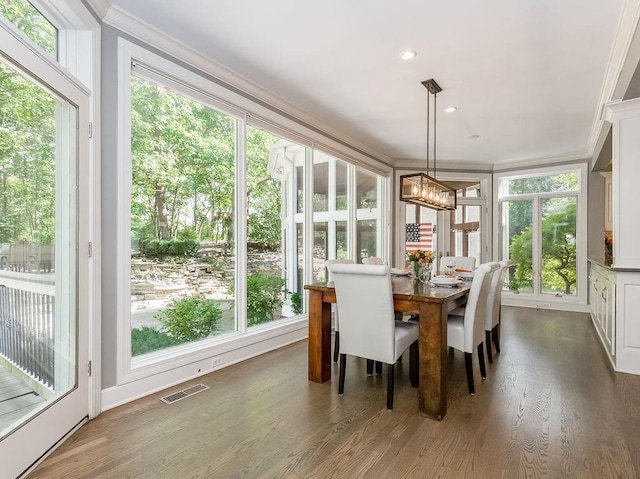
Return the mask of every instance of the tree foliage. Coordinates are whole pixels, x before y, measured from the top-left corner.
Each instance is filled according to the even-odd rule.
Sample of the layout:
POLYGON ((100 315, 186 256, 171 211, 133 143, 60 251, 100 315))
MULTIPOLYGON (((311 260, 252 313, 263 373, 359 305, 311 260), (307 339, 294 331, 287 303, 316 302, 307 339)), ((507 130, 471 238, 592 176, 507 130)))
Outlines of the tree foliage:
POLYGON ((55 117, 56 99, 49 93, 0 61, 0 243, 37 242, 52 243, 55 232, 54 210, 55 192, 55 117))
MULTIPOLYGON (((179 238, 187 239, 232 241, 233 229, 237 122, 231 117, 153 82, 133 76, 132 83, 132 221, 134 238, 141 240, 152 238, 165 240, 179 238)), ((271 245, 280 244, 280 191, 278 182, 268 174, 267 169, 270 148, 279 138, 260 130, 248 128, 246 141, 248 166, 247 186, 249 240, 271 245)))
MULTIPOLYGON (((566 294, 574 294, 576 285, 576 203, 574 195, 542 199, 541 244, 541 268, 542 288, 544 292, 554 292, 566 294)), ((509 282, 520 289, 531 290, 533 286, 533 204, 531 200, 511 200, 507 203, 509 220, 510 258, 514 265, 509 282)), ((577 186, 577 174, 561 174, 559 175, 514 179, 510 185, 509 194, 521 194, 566 191, 574 191, 577 186)))
POLYGON ((51 54, 55 54, 57 49, 57 29, 27 0, 3 0, 0 4, 0 13, 20 30, 29 38, 46 52, 51 54))

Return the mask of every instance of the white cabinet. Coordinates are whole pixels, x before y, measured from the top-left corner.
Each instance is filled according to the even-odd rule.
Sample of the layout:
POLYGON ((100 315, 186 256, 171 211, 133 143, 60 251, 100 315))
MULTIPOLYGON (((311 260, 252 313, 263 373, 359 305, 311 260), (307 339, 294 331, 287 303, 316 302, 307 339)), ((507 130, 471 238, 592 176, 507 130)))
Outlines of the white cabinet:
POLYGON ((589 279, 589 296, 591 316, 595 327, 606 351, 610 359, 614 365, 615 347, 615 283, 614 274, 609 269, 592 262, 591 265, 591 273, 589 279))

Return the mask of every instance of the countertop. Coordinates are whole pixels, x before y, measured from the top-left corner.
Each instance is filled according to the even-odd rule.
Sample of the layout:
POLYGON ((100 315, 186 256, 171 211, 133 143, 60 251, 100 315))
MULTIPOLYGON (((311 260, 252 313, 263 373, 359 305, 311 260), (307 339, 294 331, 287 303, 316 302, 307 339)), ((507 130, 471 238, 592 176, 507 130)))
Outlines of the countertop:
POLYGON ((606 265, 603 257, 587 257, 588 261, 609 270, 612 270, 611 265, 606 265))
POLYGON ((629 272, 638 273, 640 272, 640 268, 618 267, 614 265, 605 265, 604 258, 600 257, 589 257, 588 260, 592 263, 597 265, 610 271, 617 272, 629 272))

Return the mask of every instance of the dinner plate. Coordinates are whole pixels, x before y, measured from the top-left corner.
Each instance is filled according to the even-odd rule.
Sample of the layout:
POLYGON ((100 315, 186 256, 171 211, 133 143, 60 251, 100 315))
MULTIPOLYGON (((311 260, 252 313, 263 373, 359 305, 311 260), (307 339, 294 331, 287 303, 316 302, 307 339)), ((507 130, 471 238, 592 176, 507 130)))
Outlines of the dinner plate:
POLYGON ((398 268, 390 268, 390 270, 391 274, 396 275, 408 275, 410 271, 410 269, 398 268))
POLYGON ((432 280, 429 282, 432 286, 437 287, 445 287, 452 288, 457 287, 462 284, 463 284, 461 281, 457 280, 453 283, 437 283, 432 280))
POLYGON ((431 282, 437 285, 455 285, 457 284, 459 280, 457 277, 445 276, 432 276, 431 281, 431 282))
POLYGON ((474 275, 474 272, 456 272, 456 275, 461 279, 465 280, 469 280, 473 279, 474 275))

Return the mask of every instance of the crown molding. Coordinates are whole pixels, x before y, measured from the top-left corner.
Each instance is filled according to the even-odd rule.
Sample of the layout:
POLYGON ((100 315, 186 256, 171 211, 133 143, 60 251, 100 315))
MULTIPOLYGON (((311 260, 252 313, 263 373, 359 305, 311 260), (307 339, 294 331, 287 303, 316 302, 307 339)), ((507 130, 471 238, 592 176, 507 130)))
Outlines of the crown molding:
POLYGON ((615 122, 617 120, 640 116, 640 98, 633 98, 635 99, 623 100, 619 100, 605 104, 605 120, 611 123, 615 122))
POLYGON ((633 47, 640 39, 637 35, 640 18, 640 0, 626 0, 621 11, 612 48, 607 66, 602 89, 596 107, 598 113, 594 118, 587 146, 590 158, 599 154, 597 147, 602 145, 602 131, 604 127, 604 113, 605 105, 616 99, 621 99, 628 85, 621 85, 626 69, 631 68, 631 72, 625 75, 629 77, 626 81, 630 80, 636 65, 626 65, 629 54, 633 47))
MULTIPOLYGON (((391 167, 392 163, 391 158, 350 137, 344 135, 343 133, 291 104, 282 98, 262 88, 255 83, 189 46, 157 29, 149 24, 131 15, 117 6, 112 5, 104 17, 104 22, 158 50, 172 56, 191 67, 215 78, 237 93, 256 102, 272 111, 298 123, 346 147, 391 167)), ((94 2, 106 2, 109 0, 90 0, 94 2)))
POLYGON ((100 18, 104 20, 108 13, 108 12, 112 5, 112 0, 85 0, 86 2, 94 11, 100 18))
POLYGON ((493 172, 497 172, 520 169, 543 167, 555 165, 589 162, 590 155, 586 150, 570 154, 523 160, 519 161, 495 163, 493 166, 493 172))

